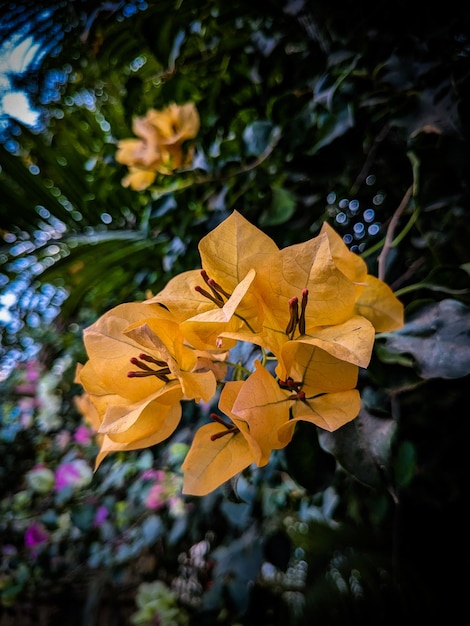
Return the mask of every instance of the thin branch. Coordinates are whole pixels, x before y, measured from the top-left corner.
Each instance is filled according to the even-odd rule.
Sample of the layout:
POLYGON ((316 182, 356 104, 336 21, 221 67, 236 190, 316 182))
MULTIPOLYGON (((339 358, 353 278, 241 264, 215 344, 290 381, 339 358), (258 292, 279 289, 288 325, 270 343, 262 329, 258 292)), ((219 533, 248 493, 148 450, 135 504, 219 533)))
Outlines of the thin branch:
POLYGON ((378 278, 384 281, 387 255, 392 247, 394 237, 394 233, 401 215, 405 209, 412 195, 413 187, 412 184, 407 190, 399 206, 392 217, 388 227, 383 248, 378 258, 378 278))
POLYGON ((177 183, 161 190, 156 189, 152 193, 152 197, 155 199, 173 192, 182 190, 190 187, 194 185, 200 185, 213 182, 217 182, 246 173, 254 169, 263 163, 271 154, 273 152, 281 137, 281 133, 275 130, 274 129, 272 136, 271 141, 265 149, 255 160, 248 164, 240 167, 233 171, 222 174, 212 175, 200 177, 196 177, 182 183, 177 183))

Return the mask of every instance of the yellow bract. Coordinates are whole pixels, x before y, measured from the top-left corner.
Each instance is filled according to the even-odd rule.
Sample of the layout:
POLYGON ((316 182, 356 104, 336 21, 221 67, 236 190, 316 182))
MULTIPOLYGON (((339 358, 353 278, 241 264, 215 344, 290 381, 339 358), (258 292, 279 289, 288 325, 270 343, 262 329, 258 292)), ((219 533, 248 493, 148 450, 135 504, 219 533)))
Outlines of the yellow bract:
MULTIPOLYGON (((369 366, 376 333, 396 330, 404 324, 403 306, 384 282, 369 274, 365 262, 348 248, 331 226, 324 224, 319 234, 306 242, 281 249, 267 236, 236 211, 199 242, 201 268, 187 271, 172 278, 160 292, 145 302, 123 304, 106 313, 83 333, 89 361, 77 370, 77 379, 86 390, 80 406, 98 432, 100 448, 97 466, 109 452, 153 446, 171 436, 180 422, 183 401, 214 402, 221 388, 217 415, 195 433, 183 466, 185 494, 206 495, 251 465, 262 466, 269 462, 272 452, 288 446, 299 419, 332 432, 357 417, 360 409, 360 395, 356 388, 359 369, 369 366), (251 345, 251 353, 241 347, 251 345), (243 362, 242 354, 251 354, 243 362)), ((191 106, 180 110, 175 105, 161 114, 150 113, 136 127, 142 137, 152 127, 160 138, 148 137, 145 146, 134 144, 123 144, 121 157, 129 162, 131 154, 142 148, 141 165, 154 168, 153 155, 191 136, 199 126, 191 106)))
POLYGON ((166 309, 157 305, 141 303, 127 303, 118 306, 105 314, 84 331, 84 341, 89 359, 86 364, 77 370, 77 381, 82 384, 97 414, 99 424, 97 431, 105 436, 101 444, 101 452, 105 451, 144 448, 159 442, 170 436, 177 426, 181 416, 180 400, 189 399, 209 401, 216 392, 216 376, 225 376, 225 368, 221 368, 220 361, 225 355, 218 353, 213 356, 209 353, 195 350, 186 344, 177 323, 166 309))

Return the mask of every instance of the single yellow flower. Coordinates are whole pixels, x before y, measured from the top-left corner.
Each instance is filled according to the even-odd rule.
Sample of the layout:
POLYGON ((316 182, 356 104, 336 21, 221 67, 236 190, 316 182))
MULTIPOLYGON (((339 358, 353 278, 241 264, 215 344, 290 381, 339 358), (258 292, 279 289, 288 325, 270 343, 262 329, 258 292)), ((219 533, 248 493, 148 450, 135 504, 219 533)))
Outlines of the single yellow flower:
POLYGON ((87 410, 88 415, 93 416, 95 427, 97 431, 97 442, 100 448, 95 463, 95 471, 104 458, 111 452, 139 449, 151 446, 161 442, 172 434, 178 425, 181 417, 181 406, 182 392, 181 387, 175 380, 139 402, 132 402, 129 398, 110 391, 103 385, 93 367, 93 363, 90 359, 86 364, 77 371, 76 381, 84 387, 86 396, 90 405, 87 410))
POLYGON ((261 328, 262 315, 261 300, 252 288, 256 273, 256 268, 264 265, 266 259, 279 250, 273 240, 254 226, 235 210, 230 216, 201 240, 199 246, 202 270, 193 270, 171 280, 165 288, 147 302, 160 303, 173 312, 180 322, 180 329, 188 342, 197 348, 204 349, 229 348, 235 344, 234 340, 223 339, 224 332, 240 332, 244 330, 251 336, 261 328))
POLYGON ((144 190, 154 182, 158 173, 165 174, 170 174, 174 171, 190 165, 192 161, 194 152, 191 146, 187 146, 183 149, 184 142, 195 137, 199 131, 200 121, 198 113, 193 103, 178 105, 173 103, 161 111, 151 109, 142 117, 138 117, 133 120, 133 131, 139 139, 123 139, 119 141, 116 156, 117 162, 128 166, 129 172, 122 180, 123 186, 130 187, 135 190, 144 190))
POLYGON ((172 434, 179 422, 181 415, 180 401, 189 399, 209 401, 216 391, 216 375, 225 375, 225 367, 219 362, 227 355, 196 351, 186 345, 176 322, 170 312, 158 305, 139 303, 127 303, 118 306, 106 313, 84 331, 84 341, 89 361, 77 371, 77 380, 82 384, 98 414, 99 424, 98 433, 105 435, 100 451, 108 451, 146 447, 162 441, 172 434))
POLYGON ((219 402, 219 408, 232 420, 228 423, 213 413, 213 422, 202 426, 196 432, 189 450, 182 465, 182 469, 184 473, 183 493, 190 495, 202 496, 211 492, 228 480, 256 461, 261 456, 256 442, 251 438, 247 424, 232 414, 230 409, 244 384, 241 380, 226 383, 222 391, 219 402))
POLYGON ((297 355, 285 380, 277 379, 257 361, 255 370, 246 380, 231 409, 233 415, 247 423, 251 435, 258 443, 263 453, 257 464, 262 465, 267 463, 272 450, 285 447, 292 439, 296 422, 300 420, 309 422, 328 431, 334 431, 356 417, 360 408, 360 395, 356 388, 359 367, 340 360, 312 345, 296 343, 297 355))
POLYGON ((252 464, 262 467, 268 463, 273 450, 284 448, 291 441, 297 421, 304 420, 329 431, 336 430, 356 417, 360 408, 360 396, 355 386, 357 382, 358 367, 340 360, 312 345, 291 342, 297 353, 286 381, 277 379, 257 361, 255 370, 246 381, 227 382, 220 396, 219 408, 231 421, 213 415, 214 422, 204 425, 197 431, 190 449, 182 466, 184 474, 183 493, 204 496, 252 464))
POLYGON ((283 345, 289 341, 299 339, 316 345, 337 357, 366 368, 371 356, 376 332, 395 329, 403 325, 403 306, 384 282, 368 274, 365 262, 357 255, 349 250, 337 233, 325 223, 319 235, 301 244, 293 245, 277 251, 257 268, 251 291, 262 301, 262 329, 251 323, 249 327, 258 331, 254 334, 246 333, 247 326, 237 330, 228 328, 221 332, 222 337, 256 343, 282 361, 283 345))
POLYGON ((147 119, 158 132, 161 143, 167 146, 176 144, 192 138, 196 137, 200 128, 200 118, 194 103, 188 103, 181 105, 172 103, 165 108, 158 111, 153 109, 148 112, 147 119))

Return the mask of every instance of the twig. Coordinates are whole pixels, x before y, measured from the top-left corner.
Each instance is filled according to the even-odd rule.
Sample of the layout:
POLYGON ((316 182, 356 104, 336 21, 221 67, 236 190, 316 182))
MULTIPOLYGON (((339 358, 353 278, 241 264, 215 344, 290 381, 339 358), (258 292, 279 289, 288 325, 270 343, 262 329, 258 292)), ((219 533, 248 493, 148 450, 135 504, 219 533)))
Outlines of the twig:
POLYGON ((387 229, 384 245, 381 252, 378 257, 378 278, 384 281, 386 264, 386 260, 388 253, 393 246, 394 233, 400 217, 408 204, 412 194, 413 186, 410 186, 407 190, 400 204, 392 217, 392 218, 387 229))

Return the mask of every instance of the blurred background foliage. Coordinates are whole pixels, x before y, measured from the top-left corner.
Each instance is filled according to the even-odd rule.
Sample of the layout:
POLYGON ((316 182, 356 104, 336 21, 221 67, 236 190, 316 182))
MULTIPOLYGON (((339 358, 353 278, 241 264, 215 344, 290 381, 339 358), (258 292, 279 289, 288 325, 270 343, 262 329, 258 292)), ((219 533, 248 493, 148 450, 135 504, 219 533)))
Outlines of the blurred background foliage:
MULTIPOLYGON (((470 367, 469 124, 470 16, 454 1, 434 10, 413 2, 270 0, 262 3, 183 0, 98 2, 70 0, 38 2, 2 3, 1 42, 34 38, 41 46, 25 73, 6 72, 1 84, 25 91, 39 117, 33 126, 3 115, 0 148, 1 428, 0 437, 3 555, 0 585, 5 620, 26 603, 52 603, 57 609, 48 623, 104 624, 102 608, 117 589, 129 591, 132 607, 140 583, 161 580, 168 584, 194 624, 306 624, 320 619, 329 624, 390 623, 402 618, 422 620, 450 615, 462 604, 469 579, 467 444, 470 434, 467 408, 470 367), (91 483, 50 499, 35 497, 25 476, 40 462, 53 469, 72 456, 93 462, 93 449, 57 445, 59 434, 76 432, 81 419, 75 404, 74 366, 85 359, 81 331, 112 306, 156 294, 174 274, 199 266, 198 241, 236 208, 282 246, 309 240, 327 220, 368 264, 370 273, 383 276, 406 306, 406 327, 396 334, 379 336, 371 365, 359 381, 364 404, 359 418, 333 435, 300 426, 292 445, 266 468, 241 477, 236 486, 202 499, 187 499, 178 515, 153 513, 137 495, 152 467, 178 472, 177 440, 153 450, 108 458, 91 483), (149 109, 193 101, 202 119, 193 166, 172 176, 160 175, 150 188, 139 193, 120 185, 127 169, 115 160, 117 141, 133 136, 132 120, 149 109), (50 401, 34 388, 31 421, 21 421, 23 366, 33 361, 42 379, 54 373, 49 393, 59 400, 52 423, 37 418, 50 401), (39 520, 52 535, 34 556, 22 544, 25 520, 39 520), (96 528, 97 499, 107 507, 109 526, 96 528), (64 592, 78 599, 59 609, 64 592), (62 514, 69 514, 67 530, 59 533, 62 514)), ((126 623, 122 606, 111 624, 126 623)), ((185 408, 187 421, 202 419, 185 408)))

